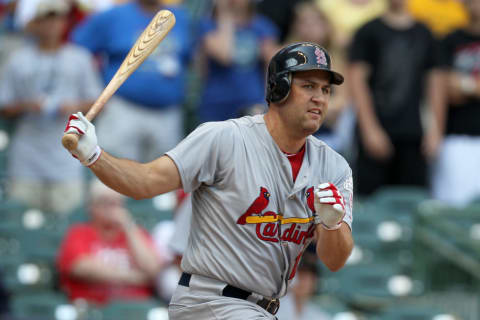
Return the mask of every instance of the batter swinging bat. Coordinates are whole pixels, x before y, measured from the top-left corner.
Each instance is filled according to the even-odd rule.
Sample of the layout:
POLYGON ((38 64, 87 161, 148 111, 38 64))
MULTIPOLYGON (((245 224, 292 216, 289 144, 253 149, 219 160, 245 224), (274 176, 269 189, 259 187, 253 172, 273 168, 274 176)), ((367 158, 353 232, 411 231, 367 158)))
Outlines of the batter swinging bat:
MULTIPOLYGON (((118 70, 107 86, 86 114, 86 118, 90 121, 94 119, 106 103, 123 83, 143 62, 155 49, 172 28, 175 23, 175 17, 173 13, 167 10, 160 10, 137 40, 118 70)), ((79 139, 78 135, 70 133, 71 134, 64 134, 62 138, 62 143, 65 148, 69 150, 75 150, 79 139)))

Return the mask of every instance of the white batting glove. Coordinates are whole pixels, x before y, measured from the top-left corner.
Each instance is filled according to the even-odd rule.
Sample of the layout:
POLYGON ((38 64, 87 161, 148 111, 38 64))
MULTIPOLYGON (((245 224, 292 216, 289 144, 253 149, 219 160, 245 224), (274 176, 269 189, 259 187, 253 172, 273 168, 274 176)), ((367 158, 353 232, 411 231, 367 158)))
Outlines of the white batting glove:
POLYGON ((92 165, 97 161, 100 156, 102 151, 97 143, 97 139, 95 131, 95 126, 87 119, 85 117, 82 113, 83 112, 79 112, 71 115, 68 121, 67 125, 65 129, 65 133, 70 133, 77 134, 79 137, 77 148, 74 150, 70 151, 72 155, 80 161, 84 165, 88 167, 92 165))
POLYGON ((321 224, 326 230, 336 230, 340 228, 345 212, 345 206, 343 197, 336 187, 336 186, 331 183, 324 183, 317 186, 314 191, 314 205, 316 213, 314 217, 314 224, 321 224))

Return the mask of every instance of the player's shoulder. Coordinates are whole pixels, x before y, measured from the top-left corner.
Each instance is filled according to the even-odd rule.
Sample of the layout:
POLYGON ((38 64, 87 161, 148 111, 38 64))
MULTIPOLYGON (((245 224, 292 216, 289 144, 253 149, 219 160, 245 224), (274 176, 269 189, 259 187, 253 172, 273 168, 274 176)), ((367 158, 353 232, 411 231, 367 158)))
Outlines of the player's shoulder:
POLYGON ((195 129, 194 133, 201 135, 205 134, 212 136, 218 136, 224 138, 224 139, 233 135, 238 131, 238 127, 237 123, 231 120, 226 120, 224 121, 215 121, 205 122, 201 124, 195 129))
POLYGON ((197 132, 202 133, 210 132, 209 133, 222 136, 222 139, 226 139, 233 138, 231 139, 239 138, 243 137, 245 132, 259 126, 265 126, 265 123, 263 119, 263 115, 258 115, 254 116, 246 116, 239 118, 232 119, 221 121, 206 122, 197 127, 197 132))
POLYGON ((264 126, 265 124, 264 117, 263 119, 263 114, 258 114, 260 115, 246 116, 245 116, 238 118, 227 120, 229 122, 238 127, 252 127, 260 125, 260 126, 264 126))
POLYGON ((309 136, 307 139, 308 148, 310 149, 312 154, 320 158, 322 158, 328 161, 334 162, 338 166, 342 166, 349 169, 349 165, 346 159, 340 154, 328 145, 323 141, 313 136, 309 136))

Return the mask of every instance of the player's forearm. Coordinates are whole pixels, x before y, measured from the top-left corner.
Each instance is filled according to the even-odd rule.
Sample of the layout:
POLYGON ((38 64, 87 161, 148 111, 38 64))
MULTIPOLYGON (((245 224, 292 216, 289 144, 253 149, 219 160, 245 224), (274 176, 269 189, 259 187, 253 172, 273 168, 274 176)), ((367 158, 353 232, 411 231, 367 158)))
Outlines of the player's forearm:
POLYGON ((152 246, 146 241, 144 236, 142 232, 133 221, 124 227, 125 232, 127 236, 127 241, 135 262, 138 268, 147 274, 149 278, 154 279, 158 274, 160 270, 161 266, 158 256, 152 246))
POLYGON ((164 156, 150 163, 144 164, 129 160, 116 158, 104 151, 100 157, 90 168, 97 177, 106 185, 120 193, 138 200, 148 198, 180 188, 181 184, 179 176, 175 166, 170 158, 164 156))
POLYGON ((337 271, 342 268, 350 255, 353 248, 353 241, 350 228, 346 223, 342 223, 342 226, 337 230, 330 231, 325 229, 320 225, 317 225, 315 232, 317 241, 316 247, 316 251, 319 258, 331 271, 337 271))

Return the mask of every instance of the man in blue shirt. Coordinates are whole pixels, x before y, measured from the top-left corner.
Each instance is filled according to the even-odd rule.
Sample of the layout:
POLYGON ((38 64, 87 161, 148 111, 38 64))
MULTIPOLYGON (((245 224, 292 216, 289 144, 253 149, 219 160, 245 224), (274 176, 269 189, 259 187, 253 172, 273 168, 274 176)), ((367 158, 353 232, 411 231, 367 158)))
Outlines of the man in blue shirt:
POLYGON ((98 120, 98 134, 105 143, 105 149, 119 156, 141 161, 152 160, 171 148, 183 137, 183 130, 181 106, 185 96, 185 80, 192 45, 191 41, 188 12, 179 6, 166 8, 157 0, 135 0, 95 15, 88 19, 73 32, 73 41, 84 46, 101 58, 101 71, 106 85, 118 69, 134 43, 157 12, 162 9, 167 9, 173 12, 176 18, 176 25, 150 56, 126 81, 119 89, 98 120))

